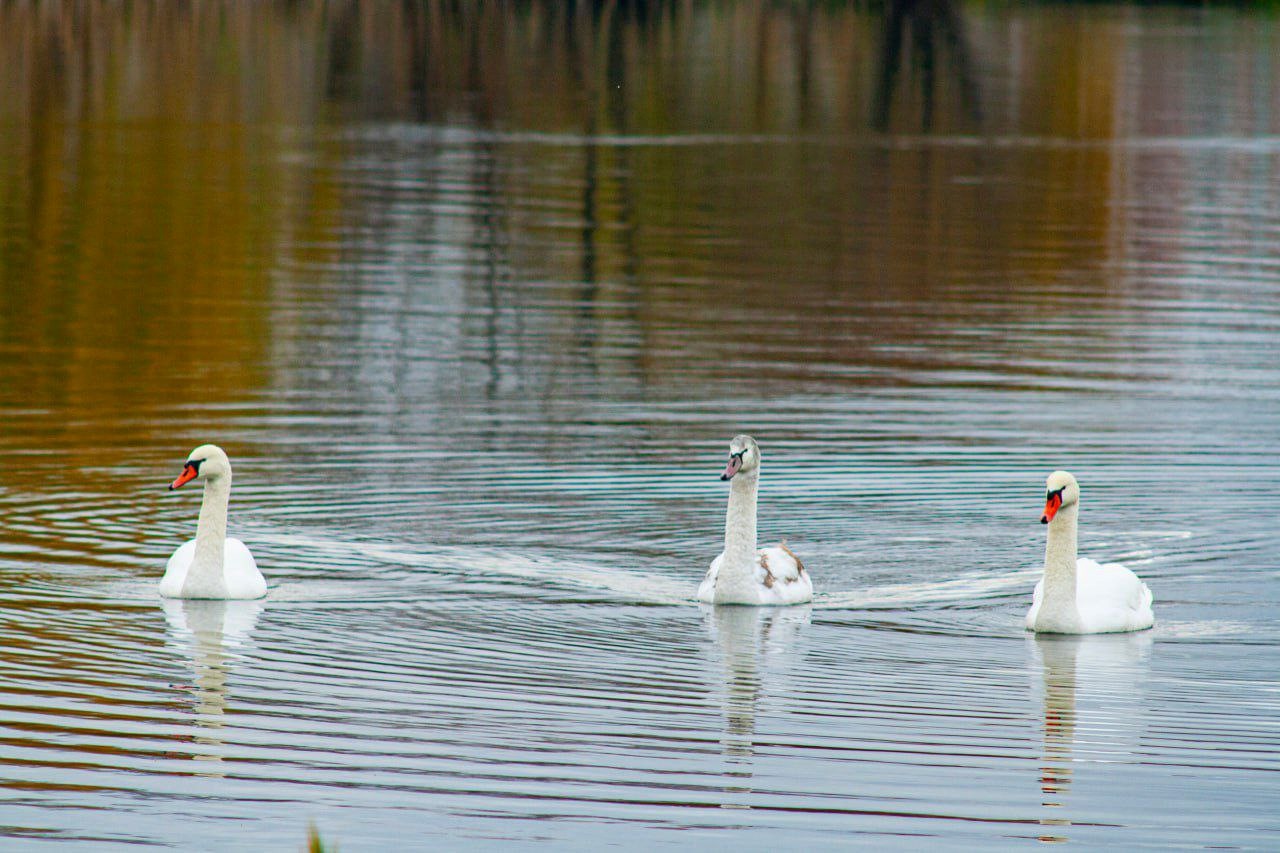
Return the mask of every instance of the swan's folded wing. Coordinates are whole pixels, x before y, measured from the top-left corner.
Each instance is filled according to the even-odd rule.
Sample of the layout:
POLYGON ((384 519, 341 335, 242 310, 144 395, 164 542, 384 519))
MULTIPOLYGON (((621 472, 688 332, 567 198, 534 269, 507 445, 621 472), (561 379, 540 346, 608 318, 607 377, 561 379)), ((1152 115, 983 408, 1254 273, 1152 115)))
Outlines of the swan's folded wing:
POLYGON ((698 589, 697 596, 697 600, 710 603, 714 602, 714 596, 716 580, 725 555, 721 553, 712 562, 703 580, 698 589))
POLYGON ((1118 563, 1099 564, 1089 558, 1080 558, 1077 564, 1077 605, 1086 624, 1106 624, 1108 630, 1138 630, 1153 625, 1154 617, 1151 607, 1153 597, 1148 587, 1127 567, 1118 563))
POLYGON ((762 602, 766 604, 787 604, 808 601, 812 599, 812 584, 808 573, 797 556, 785 544, 759 550, 756 569, 762 602))
POLYGON ((193 560, 197 541, 191 539, 178 548, 168 560, 165 573, 162 578, 159 587, 160 596, 167 598, 174 598, 179 597, 188 571, 193 560))
POLYGON ((265 596, 267 589, 266 581, 258 568, 250 550, 241 540, 228 536, 225 541, 224 568, 227 591, 227 597, 231 599, 253 599, 265 596))
POLYGON ((1100 564, 1090 558, 1080 558, 1077 563, 1077 598, 1082 601, 1101 601, 1131 604, 1138 606, 1145 604, 1143 593, 1145 586, 1131 570, 1119 563, 1100 564))
POLYGON ((1037 616, 1042 603, 1044 587, 1044 581, 1042 577, 1037 583, 1033 592, 1033 602, 1026 616, 1025 625, 1028 630, 1034 630, 1037 616))
POLYGON ((806 572, 801 561, 785 544, 760 550, 757 565, 758 580, 766 586, 778 583, 786 584, 796 582, 806 577, 806 572))

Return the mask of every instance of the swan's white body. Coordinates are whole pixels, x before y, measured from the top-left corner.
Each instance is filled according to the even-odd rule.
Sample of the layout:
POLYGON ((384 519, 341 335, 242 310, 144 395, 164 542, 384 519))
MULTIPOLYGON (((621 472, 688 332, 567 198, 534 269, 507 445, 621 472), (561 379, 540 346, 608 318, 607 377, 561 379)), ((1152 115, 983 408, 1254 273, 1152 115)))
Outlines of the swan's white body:
POLYGON ((205 485, 196 538, 180 546, 170 558, 159 587, 162 597, 196 599, 256 599, 266 595, 266 582, 248 548, 240 540, 226 537, 227 513, 231 484, 231 467, 225 453, 214 445, 203 445, 192 452, 182 474, 170 488, 175 489, 196 476, 205 476, 205 485))
POLYGON ((191 572, 197 554, 199 539, 192 539, 181 545, 168 560, 165 573, 160 584, 160 594, 166 598, 231 599, 257 599, 266 595, 266 583, 248 547, 239 539, 227 536, 224 541, 223 567, 220 576, 214 576, 212 585, 201 581, 202 572, 191 572))
POLYGON ((736 437, 731 446, 731 460, 722 477, 731 481, 726 523, 724 551, 713 561, 697 593, 698 600, 712 604, 768 605, 790 605, 811 601, 813 594, 812 583, 801 562, 785 545, 757 550, 756 516, 760 464, 758 447, 749 436, 736 437))
POLYGON ((1087 634, 1138 631, 1154 625, 1151 591, 1130 569, 1118 563, 1102 564, 1077 556, 1079 492, 1075 479, 1067 472, 1055 472, 1048 480, 1050 497, 1043 520, 1049 524, 1044 575, 1034 590, 1032 605, 1026 616, 1026 629, 1042 633, 1087 634))

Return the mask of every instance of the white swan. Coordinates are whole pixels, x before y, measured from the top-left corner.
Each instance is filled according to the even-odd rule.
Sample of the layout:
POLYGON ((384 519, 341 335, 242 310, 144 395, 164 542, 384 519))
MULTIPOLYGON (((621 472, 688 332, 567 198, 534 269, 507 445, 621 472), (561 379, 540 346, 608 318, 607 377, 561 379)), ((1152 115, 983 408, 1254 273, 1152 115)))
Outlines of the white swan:
POLYGON ((1086 634, 1137 631, 1153 626, 1152 592, 1129 568, 1117 563, 1101 564, 1086 558, 1077 559, 1077 530, 1079 506, 1079 487, 1074 477, 1066 471, 1055 471, 1047 479, 1046 503, 1041 523, 1049 525, 1044 575, 1033 592, 1033 603, 1026 617, 1026 629, 1044 633, 1086 634))
POLYGON ((226 537, 227 513, 232 477, 229 460, 223 449, 207 443, 193 450, 184 465, 182 473, 168 486, 173 490, 198 477, 204 477, 205 485, 196 538, 180 546, 170 558, 159 587, 161 595, 168 598, 207 599, 255 599, 266 595, 266 582, 249 550, 239 539, 226 537))
POLYGON ((761 458, 757 443, 750 436, 740 435, 731 440, 729 462, 720 477, 732 481, 727 511, 724 550, 712 563, 696 594, 699 600, 710 604, 788 605, 811 601, 813 592, 811 580, 800 561, 785 545, 757 550, 756 509, 761 458))

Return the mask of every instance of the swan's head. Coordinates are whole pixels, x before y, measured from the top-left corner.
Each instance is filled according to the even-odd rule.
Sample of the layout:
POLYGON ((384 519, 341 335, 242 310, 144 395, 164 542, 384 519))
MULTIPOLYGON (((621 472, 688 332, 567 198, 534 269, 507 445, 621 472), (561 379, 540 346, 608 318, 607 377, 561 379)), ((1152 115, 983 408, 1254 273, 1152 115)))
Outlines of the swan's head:
POLYGON ((753 438, 747 435, 738 435, 730 442, 730 451, 728 463, 721 475, 721 481, 730 480, 738 473, 751 472, 757 470, 760 463, 760 452, 757 444, 753 438))
POLYGON ((230 474, 231 470, 229 460, 225 452, 216 445, 206 444, 196 448, 190 454, 183 466, 182 472, 169 486, 169 490, 174 490, 195 479, 202 476, 208 481, 230 474))
POLYGON ((1079 486, 1073 475, 1068 472, 1060 470, 1053 472, 1046 480, 1046 502, 1044 512, 1041 519, 1041 524, 1048 524, 1063 507, 1075 505, 1079 499, 1079 486))

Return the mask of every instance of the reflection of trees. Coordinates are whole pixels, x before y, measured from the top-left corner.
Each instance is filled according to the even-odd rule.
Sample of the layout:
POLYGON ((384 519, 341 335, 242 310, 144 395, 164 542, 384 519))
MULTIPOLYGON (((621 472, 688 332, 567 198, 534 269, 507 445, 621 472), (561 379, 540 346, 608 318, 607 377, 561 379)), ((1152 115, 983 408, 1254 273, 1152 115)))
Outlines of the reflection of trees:
MULTIPOLYGON (((856 128, 875 109, 887 109, 885 85, 905 69, 904 54, 932 81, 943 57, 970 112, 976 107, 976 85, 958 6, 951 0, 888 0, 881 14, 859 3, 779 3, 757 0, 732 4, 686 4, 676 0, 599 2, 407 0, 399 4, 306 1, 294 3, 156 7, 142 14, 112 3, 6 5, 0 12, 0 42, 7 50, 9 73, 0 73, 0 114, 107 117, 119 111, 133 118, 192 117, 221 122, 221 129, 260 121, 310 124, 329 116, 438 122, 463 120, 542 129, 584 128, 583 115, 597 112, 601 130, 659 132, 697 117, 697 128, 780 130, 813 124, 828 130, 856 128), (879 75, 864 60, 879 51, 879 75)), ((933 86, 924 110, 932 116, 933 86)))
POLYGON ((903 69, 903 45, 909 41, 912 68, 920 74, 920 125, 925 130, 931 130, 934 117, 934 100, 938 85, 938 63, 944 56, 964 108, 975 121, 979 116, 978 91, 958 5, 954 0, 887 0, 884 21, 874 108, 874 123, 885 130, 890 124, 890 110, 897 77, 903 69))
MULTIPOLYGON (((907 347, 881 347, 882 340, 918 341, 924 321, 874 318, 863 336, 859 316, 820 310, 810 322, 770 323, 782 286, 801 304, 928 301, 953 280, 952 252, 985 245, 994 265, 1016 257, 1018 270, 985 270, 1008 287, 1056 281, 1107 251, 1114 212, 1111 149, 1062 146, 1030 159, 1018 151, 890 148, 866 142, 877 119, 940 131, 972 129, 977 87, 957 7, 947 0, 891 1, 883 10, 856 3, 523 2, 430 0, 392 4, 302 1, 289 4, 161 5, 146 9, 112 3, 0 5, 0 159, 0 204, 10 239, 0 239, 0 337, 65 355, 64 369, 36 377, 31 402, 54 409, 67 398, 114 413, 189 398, 196 383, 208 403, 233 403, 277 380, 270 361, 321 362, 291 347, 309 332, 273 315, 272 306, 325 290, 324 320, 359 325, 370 262, 440 264, 415 253, 428 244, 468 245, 448 282, 406 274, 400 297, 484 315, 466 328, 403 328, 410 346, 424 334, 485 337, 482 384, 494 398, 509 377, 541 356, 548 382, 662 382, 665 359, 679 358, 679 374, 731 361, 743 338, 865 365, 907 347), (543 327, 524 298, 573 307, 543 327), (1003 182, 956 184, 957 171, 986 175, 998 155, 1003 182), (735 308, 736 340, 710 333, 727 304, 735 308), (370 142, 351 127, 387 133, 370 142)), ((999 132, 1005 106, 1020 124, 1054 133, 1111 136, 1121 47, 1038 19, 1019 38, 1016 103, 984 105, 983 123, 999 132)), ((338 379, 367 385, 348 363, 322 352, 338 379)))
MULTIPOLYGON (((222 45, 201 45, 196 36, 217 23, 217 15, 185 6, 151 11, 108 4, 32 4, 0 5, 0 204, 0 337, 6 354, 41 354, 16 372, 22 398, 39 414, 17 424, 19 431, 43 433, 44 441, 109 448, 153 431, 173 437, 174 421, 149 415, 193 403, 224 404, 263 382, 267 335, 262 308, 267 292, 281 199, 292 176, 269 157, 277 136, 253 120, 265 114, 307 121, 305 101, 264 103, 282 91, 265 89, 256 102, 211 60, 222 45), (116 417, 130 411, 140 418, 129 434, 101 429, 101 416, 116 417), (69 403, 77 416, 64 416, 69 403)), ((284 60, 281 77, 297 70, 284 60)))

